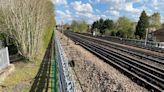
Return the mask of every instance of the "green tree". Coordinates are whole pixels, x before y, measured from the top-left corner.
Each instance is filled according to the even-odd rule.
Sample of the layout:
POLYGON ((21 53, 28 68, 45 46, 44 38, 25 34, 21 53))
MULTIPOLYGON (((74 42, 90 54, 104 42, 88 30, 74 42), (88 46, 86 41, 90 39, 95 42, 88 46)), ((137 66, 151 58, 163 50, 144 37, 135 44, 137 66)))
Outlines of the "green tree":
POLYGON ((139 36, 140 39, 144 38, 146 33, 146 30, 149 26, 149 19, 145 11, 142 12, 136 27, 135 35, 138 36, 139 36))
POLYGON ((99 26, 98 21, 99 20, 95 21, 94 21, 91 27, 91 30, 93 30, 97 28, 98 28, 98 24, 99 26))
POLYGON ((84 21, 79 21, 73 20, 71 26, 72 31, 75 32, 86 32, 88 28, 88 24, 84 21))
POLYGON ((161 18, 160 13, 156 12, 157 13, 152 14, 149 18, 150 27, 158 29, 161 28, 162 24, 161 23, 161 18))
POLYGON ((75 20, 73 20, 71 24, 71 28, 73 32, 78 32, 78 22, 75 20))
POLYGON ((82 32, 86 32, 88 28, 88 24, 84 21, 80 21, 79 26, 79 31, 82 32))
POLYGON ((120 17, 117 21, 116 26, 116 30, 117 28, 118 32, 116 36, 118 36, 128 38, 132 37, 133 33, 133 22, 129 19, 126 17, 120 17))
POLYGON ((104 24, 104 28, 107 29, 111 30, 112 29, 113 29, 114 24, 113 20, 107 19, 106 19, 103 24, 104 24))
POLYGON ((105 31, 113 29, 114 24, 113 20, 108 19, 104 20, 101 18, 98 20, 93 22, 91 30, 93 30, 97 28, 102 35, 103 33, 104 35, 105 31))
POLYGON ((113 29, 111 32, 111 36, 116 36, 116 33, 113 29))
POLYGON ((104 28, 105 30, 104 21, 101 17, 98 23, 98 28, 101 34, 104 34, 105 32, 104 28))

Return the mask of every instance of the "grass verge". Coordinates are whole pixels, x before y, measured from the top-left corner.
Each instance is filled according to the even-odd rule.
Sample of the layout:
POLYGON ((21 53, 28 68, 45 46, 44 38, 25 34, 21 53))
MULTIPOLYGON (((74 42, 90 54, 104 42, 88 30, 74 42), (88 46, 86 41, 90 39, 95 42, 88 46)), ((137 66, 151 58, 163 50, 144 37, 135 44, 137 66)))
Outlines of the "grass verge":
MULTIPOLYGON (((43 67, 42 65, 44 60, 44 64, 45 63, 47 59, 44 58, 46 53, 43 53, 47 51, 46 50, 45 48, 49 47, 48 46, 49 41, 51 43, 50 39, 53 40, 51 39, 52 33, 54 31, 51 31, 46 34, 48 37, 43 41, 46 41, 44 45, 44 47, 41 51, 40 49, 40 53, 38 53, 37 60, 36 58, 35 62, 25 62, 25 60, 18 61, 14 63, 15 67, 14 73, 13 71, 5 80, 1 86, 0 84, 0 92, 28 92, 33 90, 32 87, 34 84, 36 80, 38 73, 42 68, 43 67)), ((46 78, 47 80, 47 75, 42 77, 44 77, 44 80, 43 78, 39 78, 39 79, 43 79, 43 80, 39 82, 39 83, 41 87, 45 85, 43 85, 40 83, 46 81, 47 83, 46 78)), ((49 67, 44 67, 48 69, 43 69, 46 71, 42 72, 47 74, 47 72, 49 67)), ((39 92, 37 91, 32 91, 35 92, 39 92)), ((39 86, 38 89, 40 88, 39 86)), ((48 55, 47 57, 49 57, 48 55)), ((43 73, 42 75, 44 75, 43 73)))
POLYGON ((21 92, 28 92, 31 87, 31 82, 32 84, 33 79, 37 73, 38 70, 41 62, 41 60, 36 61, 38 62, 33 63, 29 63, 21 62, 21 61, 14 64, 15 65, 15 69, 14 72, 13 72, 7 77, 3 83, 0 88, 0 92, 20 92, 21 89, 21 92))

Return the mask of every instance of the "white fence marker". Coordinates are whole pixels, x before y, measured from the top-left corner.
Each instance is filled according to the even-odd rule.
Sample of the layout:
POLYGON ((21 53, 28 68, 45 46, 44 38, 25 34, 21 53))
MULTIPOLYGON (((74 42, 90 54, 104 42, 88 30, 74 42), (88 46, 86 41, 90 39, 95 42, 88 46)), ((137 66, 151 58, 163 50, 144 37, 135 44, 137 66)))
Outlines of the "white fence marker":
POLYGON ((9 64, 9 58, 8 47, 0 49, 0 70, 7 67, 9 64))

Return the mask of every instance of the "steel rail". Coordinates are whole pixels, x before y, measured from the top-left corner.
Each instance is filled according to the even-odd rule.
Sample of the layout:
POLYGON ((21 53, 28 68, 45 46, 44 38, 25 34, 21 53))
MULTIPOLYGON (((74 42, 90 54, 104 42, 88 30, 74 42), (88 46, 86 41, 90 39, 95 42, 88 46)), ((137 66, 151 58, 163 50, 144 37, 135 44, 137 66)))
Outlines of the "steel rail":
MULTIPOLYGON (((151 46, 147 46, 140 44, 140 45, 135 43, 135 42, 134 43, 128 42, 130 39, 126 41, 127 40, 120 40, 122 39, 126 39, 124 38, 117 38, 117 36, 115 40, 115 37, 111 37, 107 36, 103 37, 99 36, 96 36, 96 38, 97 38, 105 40, 114 42, 118 43, 132 46, 141 48, 153 51, 155 52, 164 53, 164 48, 153 47, 151 46), (114 39, 113 40, 113 38, 114 38, 114 39)), ((93 37, 95 37, 95 36, 92 35, 87 33, 78 33, 81 34, 93 37)), ((133 40, 135 41, 136 41, 137 40, 133 40)))
MULTIPOLYGON (((151 55, 152 54, 140 52, 136 50, 127 48, 124 48, 115 44, 104 42, 102 40, 98 40, 98 37, 96 40, 95 37, 90 37, 91 39, 90 40, 97 42, 97 41, 101 42, 101 44, 107 45, 118 50, 123 51, 127 53, 133 54, 140 57, 150 60, 156 62, 160 64, 163 64, 164 66, 164 57, 151 55)), ((75 33, 73 33, 73 34, 77 35, 76 34, 84 38, 87 36, 84 37, 84 35, 75 33)))
MULTIPOLYGON (((163 76, 164 79, 164 69, 163 68, 159 68, 160 67, 154 66, 152 64, 147 64, 147 63, 143 62, 143 60, 137 59, 136 58, 133 58, 131 57, 131 60, 136 61, 137 64, 139 64, 141 66, 145 67, 145 66, 147 67, 148 66, 149 68, 154 71, 154 70, 158 70, 158 71, 155 71, 163 76), (139 63, 137 63, 139 61, 139 63), (140 64, 139 63, 140 63, 140 64), (153 68, 153 69, 152 68, 153 68)), ((119 55, 121 55, 125 57, 129 58, 129 55, 125 55, 126 54, 118 53, 118 52, 115 52, 115 53, 118 53, 119 55)), ((105 46, 105 48, 109 50, 109 47, 105 46)), ((90 39, 87 39, 87 40, 90 40, 90 39)), ((103 45, 100 45, 103 46, 103 45)), ((114 48, 117 49, 117 48, 114 48)), ((134 62, 131 62, 134 63, 134 62)))
MULTIPOLYGON (((122 59, 125 59, 126 61, 131 62, 133 64, 139 67, 146 68, 146 70, 149 69, 150 70, 150 72, 153 72, 153 74, 158 74, 161 75, 162 79, 160 78, 154 77, 160 80, 161 82, 164 82, 164 79, 163 78, 164 78, 164 73, 157 70, 156 70, 156 67, 154 67, 152 68, 152 67, 149 67, 150 66, 145 64, 145 65, 142 65, 142 62, 139 63, 138 60, 128 57, 128 56, 120 53, 122 53, 114 52, 115 51, 109 50, 109 49, 103 46, 95 43, 93 43, 91 42, 89 43, 89 42, 86 45, 88 45, 89 44, 92 45, 92 47, 94 47, 101 49, 106 52, 112 54, 122 59), (90 43, 92 43, 92 44, 90 44, 90 43), (135 61, 135 62, 134 62, 135 61), (153 68, 154 68, 154 69, 153 68)), ((152 74, 149 74, 150 76, 154 76, 152 74)), ((84 41, 87 42, 87 40, 84 41)), ((84 43, 85 44, 85 43, 84 43)), ((146 71, 147 72, 147 71, 146 71)))
MULTIPOLYGON (((125 67, 125 65, 129 67, 132 67, 130 68, 131 72, 130 74, 134 75, 132 73, 132 71, 138 74, 139 76, 137 77, 136 75, 135 77, 139 78, 141 80, 152 87, 159 91, 164 91, 160 88, 159 89, 159 85, 161 88, 162 87, 164 86, 160 86, 160 84, 159 83, 160 81, 161 84, 163 84, 163 79, 162 79, 157 76, 150 73, 145 70, 147 67, 144 69, 143 70, 138 67, 131 64, 133 62, 129 63, 125 60, 129 60, 128 59, 122 56, 122 58, 119 57, 118 59, 118 55, 111 53, 109 53, 109 51, 105 49, 101 49, 103 48, 100 46, 96 46, 99 44, 94 45, 96 44, 93 44, 93 42, 89 42, 85 41, 77 37, 75 38, 75 37, 74 38, 72 37, 75 42, 75 40, 76 38, 76 40, 76 41, 80 42, 81 45, 85 45, 84 46, 89 48, 97 52, 99 52, 99 54, 102 53, 100 54, 104 56, 102 57, 107 56, 109 58, 110 55, 110 59, 113 58, 115 59, 112 59, 116 62, 115 63, 122 65, 122 67, 126 68, 125 67), (155 81, 159 81, 158 83, 155 81), (77 39, 80 39, 81 40, 77 40, 77 39), (143 79, 146 78, 147 80, 143 79), (150 81, 147 81, 148 79, 150 81), (156 84, 153 84, 154 82, 156 84), (151 79, 151 84, 150 82, 151 79), (137 73, 136 71, 137 69, 137 73), (143 76, 144 78, 142 78, 143 76), (112 54, 114 55, 111 55, 112 54), (141 73, 138 73, 139 72, 141 73), (153 83, 152 82, 153 80, 153 83)), ((128 71, 130 70, 126 71, 126 72, 130 72, 128 71)), ((125 70, 124 68, 123 70, 125 70)))

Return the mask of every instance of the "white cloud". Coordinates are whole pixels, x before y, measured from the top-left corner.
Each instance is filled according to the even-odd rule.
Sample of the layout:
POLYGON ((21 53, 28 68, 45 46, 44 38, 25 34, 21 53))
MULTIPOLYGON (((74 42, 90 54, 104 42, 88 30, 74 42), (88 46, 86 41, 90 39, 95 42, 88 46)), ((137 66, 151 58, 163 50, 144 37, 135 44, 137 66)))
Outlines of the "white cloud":
POLYGON ((56 18, 65 19, 70 19, 71 21, 72 17, 70 14, 69 12, 68 14, 68 10, 66 13, 62 11, 57 10, 56 13, 56 14, 58 17, 56 18))
POLYGON ((125 2, 140 2, 142 0, 125 0, 125 2))
POLYGON ((50 0, 52 1, 54 5, 59 4, 65 4, 66 5, 67 4, 67 0, 50 0))
MULTIPOLYGON (((133 7, 133 3, 141 1, 139 0, 99 0, 99 3, 104 3, 108 4, 110 10, 124 11, 126 11, 132 13, 136 13, 140 12, 140 10, 133 7)), ((112 12, 115 14, 116 14, 116 11, 112 12)))
POLYGON ((161 17, 161 22, 164 23, 164 16, 161 17))
POLYGON ((158 6, 159 4, 158 0, 153 0, 153 4, 154 6, 158 6))
POLYGON ((105 15, 100 15, 101 18, 106 19, 107 19, 107 16, 105 15))
POLYGON ((139 9, 133 8, 133 3, 127 2, 129 3, 125 3, 122 8, 122 9, 128 12, 135 13, 140 13, 142 11, 139 9), (125 8, 123 8, 123 7, 124 7, 125 8))
POLYGON ((96 9, 96 12, 98 13, 102 12, 98 9, 96 9))
POLYGON ((117 18, 120 14, 120 12, 116 10, 107 10, 106 13, 112 16, 117 16, 117 18))
POLYGON ((92 7, 89 3, 84 4, 83 5, 81 1, 74 1, 76 2, 72 2, 71 4, 76 11, 79 12, 93 12, 93 8, 92 7))
POLYGON ((87 0, 91 3, 94 3, 93 0, 87 0))
POLYGON ((80 17, 83 18, 91 18, 92 16, 92 14, 91 13, 87 13, 83 14, 85 13, 76 12, 76 13, 80 19, 80 17))
POLYGON ((70 15, 72 13, 68 10, 66 10, 66 13, 70 15))
POLYGON ((120 4, 118 3, 122 4, 121 3, 126 1, 122 0, 97 0, 98 3, 102 3, 115 4, 120 4))
POLYGON ((93 21, 100 19, 100 15, 95 15, 91 13, 84 13, 76 12, 77 16, 78 14, 78 19, 85 20, 86 20, 86 22, 90 24, 94 22, 93 21))
MULTIPOLYGON (((100 18, 101 17, 105 19, 105 18, 109 18, 115 20, 120 16, 126 16, 135 21, 138 21, 138 19, 140 15, 140 13, 144 10, 146 11, 149 16, 155 12, 159 12, 161 15, 163 23, 164 21, 164 10, 163 12, 164 6, 164 0, 85 0, 89 2, 82 3, 84 2, 81 0, 74 0, 69 4, 67 4, 67 0, 51 0, 55 3, 53 4, 66 4, 63 6, 65 6, 64 10, 60 11, 57 11, 57 15, 56 17, 60 17, 58 15, 59 15, 67 20, 73 20, 71 19, 80 20, 84 20, 89 23, 91 23, 96 20, 100 18), (98 6, 98 7, 94 5, 99 5, 100 3, 104 3, 102 4, 106 6, 105 7, 108 7, 108 11, 107 9, 105 13, 104 10, 102 9, 100 9, 104 7, 102 7, 98 6), (137 6, 134 5, 138 4, 137 5, 137 6), (92 8, 94 7, 95 9, 92 8), (71 10, 72 9, 74 10, 71 10)), ((61 5, 59 8, 62 7, 61 5)))
POLYGON ((65 11, 65 12, 58 10, 56 10, 56 18, 57 24, 59 24, 63 22, 66 23, 72 23, 70 22, 76 18, 70 14, 72 13, 68 10, 65 11))

